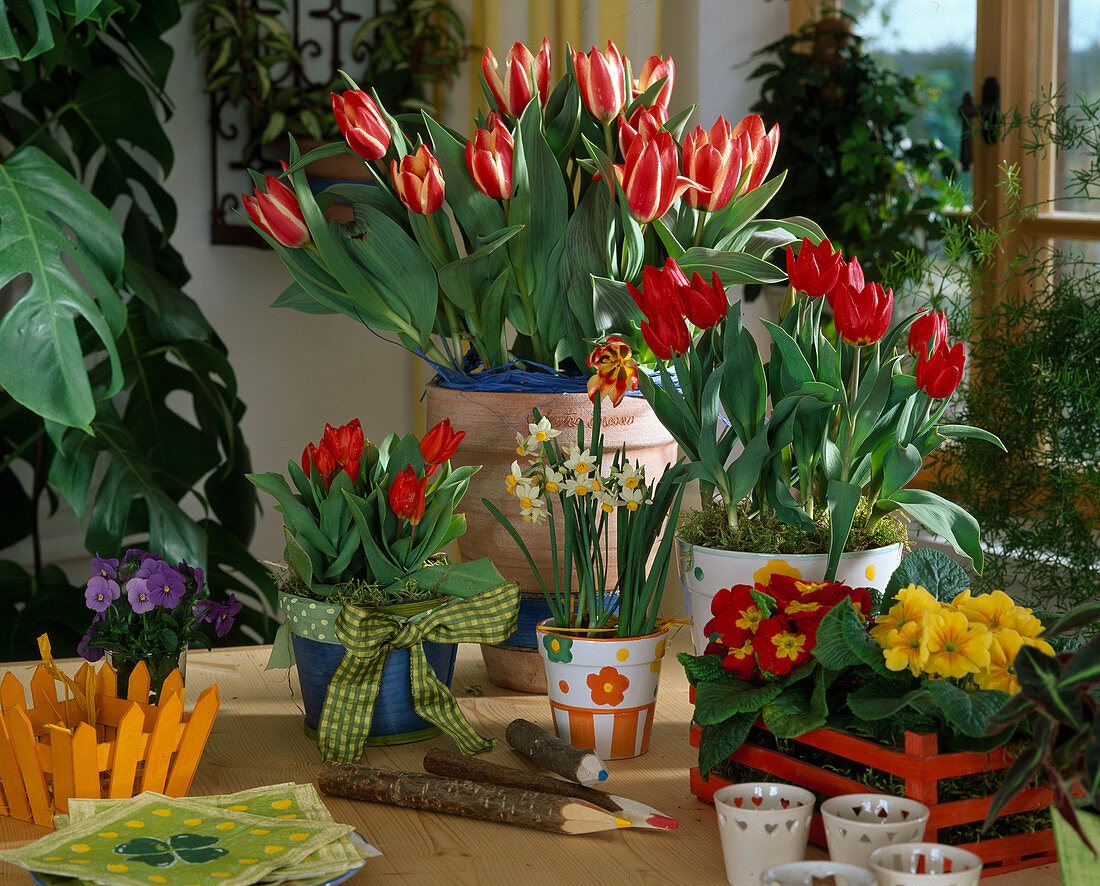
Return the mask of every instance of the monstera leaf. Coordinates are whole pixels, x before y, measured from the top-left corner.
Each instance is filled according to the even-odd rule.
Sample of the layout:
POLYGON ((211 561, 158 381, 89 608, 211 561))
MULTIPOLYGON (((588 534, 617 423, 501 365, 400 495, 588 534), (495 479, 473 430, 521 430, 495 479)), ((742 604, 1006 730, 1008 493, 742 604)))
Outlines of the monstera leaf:
POLYGON ((0 165, 0 285, 24 279, 28 287, 0 321, 0 384, 16 401, 49 420, 88 431, 96 412, 96 399, 113 395, 122 388, 123 377, 115 342, 126 324, 126 309, 116 290, 124 263, 123 239, 110 213, 53 160, 36 148, 26 147, 0 165), (110 370, 104 391, 93 392, 76 323, 78 317, 86 321, 109 358, 110 370))

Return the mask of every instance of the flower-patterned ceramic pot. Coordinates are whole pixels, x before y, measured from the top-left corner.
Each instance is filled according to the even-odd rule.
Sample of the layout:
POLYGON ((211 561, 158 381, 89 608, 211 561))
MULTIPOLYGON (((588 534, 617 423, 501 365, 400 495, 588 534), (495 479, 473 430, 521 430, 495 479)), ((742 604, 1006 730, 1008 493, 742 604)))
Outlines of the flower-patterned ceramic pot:
POLYGON ((537 626, 540 653, 546 673, 549 700, 558 737, 579 748, 592 748, 603 761, 637 756, 647 752, 655 708, 661 665, 667 646, 667 628, 640 638, 592 638, 559 632, 548 618, 537 626))
MULTIPOLYGON (((822 581, 827 567, 827 555, 789 555, 763 554, 720 550, 688 544, 677 538, 679 576, 687 599, 693 645, 696 654, 702 654, 707 644, 704 628, 712 616, 711 603, 718 590, 740 584, 752 585, 757 582, 766 582, 772 574, 780 573, 811 581, 822 581)), ((903 558, 902 544, 897 544, 863 551, 843 553, 835 579, 853 587, 870 587, 883 591, 903 558)))

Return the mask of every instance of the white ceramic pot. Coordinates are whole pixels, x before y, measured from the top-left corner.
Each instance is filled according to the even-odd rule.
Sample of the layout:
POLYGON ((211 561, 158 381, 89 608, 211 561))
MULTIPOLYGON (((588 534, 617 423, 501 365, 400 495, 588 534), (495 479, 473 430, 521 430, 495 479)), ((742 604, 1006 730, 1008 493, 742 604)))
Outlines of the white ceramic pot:
POLYGON ((870 859, 870 866, 880 886, 978 886, 982 869, 982 859, 974 853, 955 847, 940 844, 915 842, 881 847, 873 852, 870 859))
POLYGON ((824 801, 820 808, 831 860, 867 868, 872 851, 886 845, 922 842, 930 813, 928 807, 915 800, 874 793, 863 793, 836 796, 824 801))
POLYGON ((616 638, 594 639, 557 632, 550 619, 537 625, 540 653, 546 673, 548 697, 558 736, 578 748, 593 749, 602 760, 622 759, 644 754, 648 748, 659 683, 661 664, 667 645, 667 628, 641 638, 616 638))
MULTIPOLYGON (((770 575, 779 572, 812 581, 822 581, 827 565, 827 555, 781 555, 726 551, 690 545, 677 538, 679 576, 687 599, 695 654, 702 654, 708 642, 702 630, 711 617, 711 602, 719 590, 739 584, 753 585, 757 581, 766 581, 770 575)), ((902 545, 898 543, 890 546, 842 554, 836 579, 853 587, 872 587, 883 591, 901 561, 902 545)))
POLYGON ((830 882, 838 886, 875 886, 875 877, 867 868, 831 861, 799 861, 770 868, 762 874, 760 882, 765 886, 814 886, 819 883, 830 882), (825 879, 831 877, 831 882, 825 879))
POLYGON ((795 786, 775 783, 742 783, 725 786, 715 792, 714 799, 727 877, 730 886, 758 886, 765 871, 778 865, 796 862, 804 859, 815 798, 810 791, 795 786))

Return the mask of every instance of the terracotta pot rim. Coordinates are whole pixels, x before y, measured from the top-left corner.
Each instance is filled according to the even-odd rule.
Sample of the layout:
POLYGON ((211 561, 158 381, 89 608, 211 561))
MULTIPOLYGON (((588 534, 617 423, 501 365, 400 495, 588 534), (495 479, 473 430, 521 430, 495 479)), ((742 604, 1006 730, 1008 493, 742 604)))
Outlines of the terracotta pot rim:
MULTIPOLYGON (((702 551, 714 556, 732 559, 760 558, 781 559, 790 562, 806 562, 814 560, 827 560, 828 553, 812 554, 786 554, 770 552, 731 551, 702 545, 691 544, 676 535, 675 540, 680 547, 696 551, 702 551)), ((857 560, 886 554, 903 548, 903 542, 896 542, 889 545, 866 549, 859 551, 847 551, 842 553, 842 557, 857 560)))
POLYGON ((668 633, 669 629, 667 626, 649 634, 637 637, 603 637, 597 638, 580 636, 570 631, 564 631, 551 625, 553 619, 545 619, 536 625, 536 632, 540 634, 557 636, 578 642, 593 643, 617 643, 632 642, 656 638, 668 633))

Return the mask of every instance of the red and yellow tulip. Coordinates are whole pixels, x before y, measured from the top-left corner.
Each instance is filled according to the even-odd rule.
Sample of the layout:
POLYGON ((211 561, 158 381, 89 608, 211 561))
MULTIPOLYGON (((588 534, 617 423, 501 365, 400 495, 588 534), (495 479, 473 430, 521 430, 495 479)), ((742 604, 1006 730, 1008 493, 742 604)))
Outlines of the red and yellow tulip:
POLYGON ((362 90, 346 90, 343 94, 331 93, 333 111, 340 130, 350 146, 364 160, 370 161, 378 159, 385 155, 390 143, 391 135, 385 120, 372 98, 362 90))
POLYGON ((534 96, 538 95, 539 105, 545 105, 548 95, 551 60, 551 48, 548 40, 544 38, 539 52, 536 56, 522 43, 516 41, 505 57, 503 77, 496 58, 487 46, 484 51, 481 64, 482 74, 498 108, 504 113, 517 119, 534 96))
POLYGON ((426 145, 421 145, 414 155, 407 155, 401 159, 400 164, 395 160, 391 161, 391 176, 399 199, 410 210, 417 213, 427 215, 438 211, 443 204, 445 193, 445 184, 439 163, 426 145))

